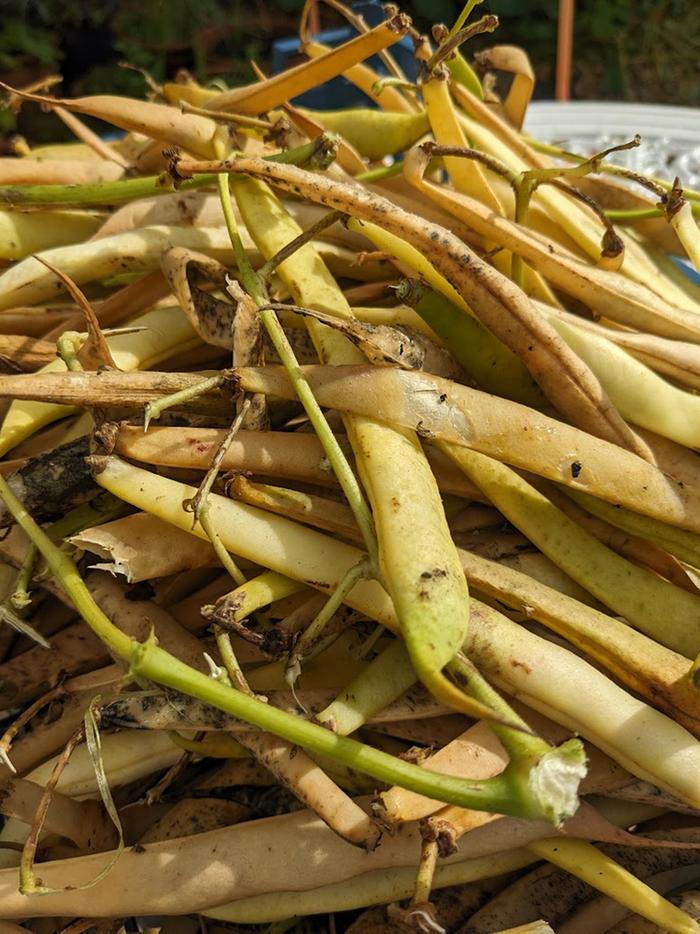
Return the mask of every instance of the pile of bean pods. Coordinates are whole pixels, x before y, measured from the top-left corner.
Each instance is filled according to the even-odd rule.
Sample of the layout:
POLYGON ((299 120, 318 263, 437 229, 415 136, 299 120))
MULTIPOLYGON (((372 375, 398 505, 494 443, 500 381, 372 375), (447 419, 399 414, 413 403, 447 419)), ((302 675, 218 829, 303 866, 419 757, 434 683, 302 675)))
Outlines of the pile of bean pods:
POLYGON ((15 155, 0 158, 0 526, 0 929, 4 932, 352 932, 699 932, 700 895, 700 290, 671 257, 700 266, 699 194, 673 179, 639 177, 600 154, 573 154, 530 138, 521 129, 535 81, 524 51, 498 45, 479 56, 482 80, 467 62, 470 37, 496 29, 495 16, 475 16, 471 0, 453 26, 423 37, 395 7, 372 29, 334 0, 358 36, 331 50, 309 34, 310 0, 300 27, 303 63, 229 91, 180 75, 140 100, 106 96, 62 99, 39 87, 5 89, 7 107, 36 100, 63 120, 77 141, 35 148, 18 139, 15 155), (315 112, 289 102, 340 74, 363 91, 368 107, 315 112), (418 79, 407 80, 390 51, 405 36, 414 44, 418 79), (115 142, 99 138, 81 118, 99 118, 124 132, 115 142))

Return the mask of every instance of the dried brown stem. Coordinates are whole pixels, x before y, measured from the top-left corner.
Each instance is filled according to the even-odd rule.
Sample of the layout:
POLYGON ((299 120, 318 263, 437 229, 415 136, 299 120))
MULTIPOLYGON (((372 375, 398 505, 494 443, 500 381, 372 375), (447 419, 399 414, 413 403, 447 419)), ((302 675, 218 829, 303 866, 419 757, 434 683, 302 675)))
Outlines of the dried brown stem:
MULTIPOLYGON (((126 372, 116 371, 86 372, 53 372, 4 376, 0 376, 0 397, 40 401, 79 406, 92 406, 126 408, 142 408, 148 403, 197 386, 202 383, 202 376, 197 374, 142 371, 126 372)), ((203 414, 220 415, 226 412, 229 404, 221 392, 209 391, 187 402, 188 410, 203 414)))
POLYGON ((46 891, 40 881, 34 878, 33 867, 40 835, 46 819, 55 788, 67 764, 74 749, 82 741, 85 729, 81 726, 67 743, 58 759, 46 784, 29 833, 25 842, 21 859, 21 875, 23 883, 22 888, 23 894, 31 892, 39 893, 46 891))
POLYGON ((62 685, 58 685, 36 700, 20 713, 5 731, 0 739, 0 761, 14 772, 15 770, 9 755, 13 740, 31 721, 41 709, 47 706, 56 700, 66 695, 66 690, 62 685))

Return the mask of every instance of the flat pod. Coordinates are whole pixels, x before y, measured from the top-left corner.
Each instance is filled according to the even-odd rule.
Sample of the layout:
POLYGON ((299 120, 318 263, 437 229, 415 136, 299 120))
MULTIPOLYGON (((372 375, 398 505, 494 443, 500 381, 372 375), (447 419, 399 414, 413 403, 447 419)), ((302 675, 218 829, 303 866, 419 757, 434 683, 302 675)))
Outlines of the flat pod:
MULTIPOLYGON (((366 415, 422 432, 424 437, 471 448, 496 459, 594 495, 613 503, 692 531, 700 532, 700 488, 663 471, 629 451, 522 405, 428 374, 389 368, 349 367, 337 368, 307 367, 304 372, 321 404, 347 412, 366 415)), ((268 366, 263 369, 237 371, 245 389, 291 398, 291 387, 284 373, 268 366)))

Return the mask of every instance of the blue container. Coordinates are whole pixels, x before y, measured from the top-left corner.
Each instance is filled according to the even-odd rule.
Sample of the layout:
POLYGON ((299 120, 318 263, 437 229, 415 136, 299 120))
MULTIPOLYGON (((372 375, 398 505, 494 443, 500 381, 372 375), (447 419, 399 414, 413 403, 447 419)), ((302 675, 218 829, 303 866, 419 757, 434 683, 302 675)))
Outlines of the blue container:
POLYGON ((683 271, 688 278, 696 284, 700 284, 700 274, 694 269, 692 265, 687 259, 678 257, 672 257, 677 266, 683 271))
MULTIPOLYGON (((338 77, 292 100, 295 105, 318 110, 335 110, 350 107, 372 107, 376 106, 366 95, 343 77, 338 77)), ((296 36, 275 41, 272 48, 272 74, 283 72, 300 53, 299 41, 296 36)), ((417 70, 412 39, 405 35, 398 43, 391 47, 390 52, 409 80, 416 80, 417 70)), ((353 12, 362 16, 370 27, 376 26, 385 19, 382 3, 377 0, 365 0, 352 4, 353 12)), ((358 35, 351 25, 344 27, 319 33, 315 38, 320 42, 331 47, 336 47, 358 35)), ((382 76, 389 75, 379 56, 373 56, 367 63, 382 76)))

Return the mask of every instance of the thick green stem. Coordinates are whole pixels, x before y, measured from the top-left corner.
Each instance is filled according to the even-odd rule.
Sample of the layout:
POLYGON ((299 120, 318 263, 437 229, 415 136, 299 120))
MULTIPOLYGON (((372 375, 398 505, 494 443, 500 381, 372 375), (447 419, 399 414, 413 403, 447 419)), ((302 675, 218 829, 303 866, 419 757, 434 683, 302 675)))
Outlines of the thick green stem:
POLYGON ((551 808, 542 801, 542 795, 523 795, 507 774, 483 781, 467 781, 426 770, 351 739, 338 736, 322 727, 285 712, 223 684, 190 667, 157 646, 153 637, 140 643, 120 631, 96 605, 72 560, 59 549, 37 525, 11 491, 4 479, 0 476, 0 498, 40 552, 81 616, 115 656, 127 662, 134 677, 166 686, 202 701, 311 751, 327 756, 387 784, 397 784, 423 795, 459 806, 530 818, 551 817, 551 808))
MULTIPOLYGON (((10 207, 34 204, 59 204, 75 206, 87 206, 118 203, 171 193, 173 188, 162 183, 160 175, 106 182, 101 182, 82 184, 71 184, 26 185, 0 188, 0 203, 10 207)), ((216 180, 215 174, 206 174, 189 179, 183 182, 179 190, 190 190, 213 185, 216 180)))
POLYGON ((466 693, 493 709, 495 714, 510 722, 515 721, 520 729, 502 725, 495 721, 490 724, 494 732, 498 736, 509 755, 510 761, 506 771, 525 800, 531 793, 530 786, 532 779, 531 770, 548 755, 559 754, 544 740, 533 733, 527 725, 498 694, 471 663, 460 652, 447 668, 466 693))
POLYGON ((133 673, 186 693, 312 751, 322 754, 371 776, 379 781, 398 784, 413 791, 463 806, 512 813, 513 805, 521 816, 533 816, 528 806, 526 815, 521 809, 523 801, 511 801, 510 782, 499 777, 482 782, 471 782, 429 772, 351 739, 338 736, 323 728, 226 687, 187 666, 160 649, 152 641, 136 645, 131 659, 133 673))
MULTIPOLYGON (((172 193, 172 185, 161 176, 147 176, 137 178, 81 184, 20 185, 0 188, 0 204, 9 207, 29 205, 61 204, 75 206, 87 206, 120 203, 159 195, 172 193)), ((266 157, 272 160, 300 165, 314 160, 323 162, 327 157, 327 152, 333 141, 330 134, 323 134, 322 138, 302 146, 266 157)), ((185 191, 215 185, 217 174, 207 173, 178 181, 178 191, 185 191)))
POLYGON ((114 655, 127 660, 131 655, 133 640, 120 631, 106 616, 95 603, 82 579, 74 562, 53 543, 48 536, 36 523, 21 503, 15 496, 4 478, 0 476, 0 497, 19 525, 42 555, 54 576, 58 579, 77 610, 114 655))

